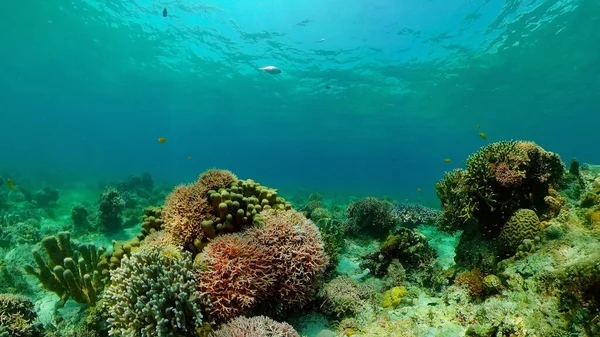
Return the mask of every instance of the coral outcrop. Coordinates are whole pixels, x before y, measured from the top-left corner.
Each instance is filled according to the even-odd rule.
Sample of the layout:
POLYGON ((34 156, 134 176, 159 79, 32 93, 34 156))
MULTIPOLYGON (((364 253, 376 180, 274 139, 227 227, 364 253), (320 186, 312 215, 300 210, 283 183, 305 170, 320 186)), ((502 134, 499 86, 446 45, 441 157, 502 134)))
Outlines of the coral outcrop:
POLYGON ((6 294, 2 293, 0 296, 0 337, 28 337, 41 336, 41 332, 38 326, 34 325, 37 318, 37 314, 34 310, 34 305, 30 299, 22 295, 6 294))
POLYGON ((56 294, 61 298, 56 306, 63 306, 67 299, 71 298, 78 303, 93 304, 98 300, 98 295, 105 285, 101 276, 103 272, 98 268, 99 255, 103 251, 97 249, 93 243, 80 244, 75 250, 71 241, 69 232, 61 232, 56 236, 50 236, 42 239, 42 244, 47 256, 47 261, 37 249, 33 249, 33 255, 38 265, 37 269, 30 265, 25 266, 26 272, 38 278, 43 288, 56 294))
POLYGON ((202 310, 208 303, 202 295, 195 290, 196 284, 192 266, 191 254, 187 252, 182 252, 174 246, 164 246, 146 245, 139 250, 123 258, 121 266, 111 273, 111 284, 106 290, 105 297, 107 310, 109 315, 108 322, 110 326, 109 334, 115 336, 145 337, 190 336, 203 327, 203 319, 202 310))
POLYGON ((391 211, 393 207, 392 203, 388 201, 379 199, 372 197, 369 197, 352 202, 348 207, 346 211, 347 221, 345 225, 345 232, 349 234, 360 235, 367 235, 375 237, 385 237, 398 223, 391 211))
POLYGON ((301 337, 290 324, 277 322, 270 318, 265 316, 256 316, 250 318, 241 316, 222 326, 217 330, 211 333, 208 337, 301 337))

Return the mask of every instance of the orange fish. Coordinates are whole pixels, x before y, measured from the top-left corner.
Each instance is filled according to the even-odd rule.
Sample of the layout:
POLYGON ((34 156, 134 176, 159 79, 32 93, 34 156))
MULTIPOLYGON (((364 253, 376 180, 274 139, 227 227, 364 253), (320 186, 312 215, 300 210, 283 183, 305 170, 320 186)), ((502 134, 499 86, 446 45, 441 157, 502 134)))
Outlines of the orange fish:
POLYGON ((15 187, 14 184, 11 179, 7 179, 7 184, 11 190, 14 190, 15 187))
POLYGON ((451 161, 451 159, 447 158, 445 159, 444 160, 445 163, 450 163, 451 161))
POLYGON ((158 137, 158 142, 160 143, 164 143, 166 142, 166 138, 162 137, 160 137, 159 139, 158 137))
POLYGON ((484 133, 479 133, 479 136, 484 139, 487 139, 487 135, 484 133))
POLYGON ((191 160, 192 158, 191 154, 190 156, 187 157, 188 160, 191 160))

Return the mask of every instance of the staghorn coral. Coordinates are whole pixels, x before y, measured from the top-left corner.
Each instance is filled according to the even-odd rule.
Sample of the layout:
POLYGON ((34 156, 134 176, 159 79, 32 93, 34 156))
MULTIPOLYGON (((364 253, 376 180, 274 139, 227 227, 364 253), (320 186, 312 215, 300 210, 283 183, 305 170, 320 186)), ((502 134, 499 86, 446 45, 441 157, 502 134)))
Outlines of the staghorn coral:
POLYGON ((345 232, 350 234, 359 235, 369 235, 379 237, 387 235, 390 230, 398 223, 391 212, 393 205, 388 201, 382 200, 372 197, 368 197, 353 202, 348 206, 346 211, 347 221, 345 225, 345 232))
POLYGON ((518 209, 512 216, 503 228, 499 236, 502 251, 510 254, 515 252, 518 247, 522 244, 524 239, 534 239, 541 229, 539 218, 533 210, 525 209, 518 209))
POLYGON ((270 264, 275 266, 273 274, 275 279, 274 290, 271 295, 286 307, 302 307, 316 291, 317 282, 323 274, 329 261, 324 249, 324 244, 319 231, 315 225, 300 213, 294 210, 281 210, 267 209, 260 214, 263 225, 257 228, 251 228, 248 233, 251 237, 264 247, 270 248, 270 264))
POLYGON ((73 244, 70 239, 70 232, 61 232, 56 236, 50 236, 42 239, 42 246, 47 253, 48 261, 45 260, 37 249, 33 249, 33 255, 39 268, 37 269, 30 265, 25 265, 25 271, 38 279, 44 289, 55 293, 61 298, 57 305, 61 308, 69 297, 79 303, 94 304, 98 299, 98 293, 104 288, 104 281, 101 276, 102 272, 98 266, 98 257, 102 250, 98 250, 93 243, 79 245, 76 250, 72 249, 73 244))
POLYGON ((197 278, 199 291, 210 296, 212 304, 211 317, 219 321, 225 321, 244 313, 254 306, 257 302, 265 297, 275 281, 273 270, 276 266, 270 264, 271 261, 269 257, 270 251, 265 247, 250 239, 250 237, 239 234, 227 234, 218 237, 208 245, 197 258, 199 270, 197 278))
POLYGON ((34 310, 34 306, 31 300, 23 295, 5 294, 0 294, 0 336, 5 337, 27 337, 38 336, 39 332, 37 328, 33 323, 37 319, 37 315, 34 310))
POLYGON ((195 290, 195 281, 190 253, 179 251, 175 246, 162 246, 148 245, 122 259, 121 266, 111 273, 111 284, 106 290, 105 296, 106 302, 106 309, 109 315, 108 322, 110 326, 109 335, 120 335, 133 337, 168 336, 188 336, 203 327, 203 320, 202 309, 207 304, 204 297, 195 290))
POLYGON ((234 319, 228 323, 222 326, 217 330, 209 334, 209 337, 300 337, 300 335, 296 332, 292 326, 284 322, 282 323, 277 322, 266 316, 257 316, 249 318, 241 316, 234 319))

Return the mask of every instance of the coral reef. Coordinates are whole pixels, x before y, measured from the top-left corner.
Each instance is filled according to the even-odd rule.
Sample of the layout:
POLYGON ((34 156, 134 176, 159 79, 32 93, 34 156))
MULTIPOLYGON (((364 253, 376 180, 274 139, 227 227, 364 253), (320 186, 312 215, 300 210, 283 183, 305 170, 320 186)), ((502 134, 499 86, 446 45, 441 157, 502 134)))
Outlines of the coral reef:
POLYGON ((82 205, 76 205, 72 207, 71 214, 71 219, 73 223, 73 228, 75 232, 83 232, 87 230, 90 224, 89 221, 89 211, 82 205))
POLYGON ((223 325, 217 330, 209 334, 209 337, 290 337, 301 337, 290 324, 277 322, 270 318, 265 316, 257 316, 249 318, 241 316, 223 325))
POLYGON ((41 336, 40 330, 39 326, 34 325, 37 317, 32 301, 28 298, 21 295, 8 294, 0 293, 0 337, 28 337, 41 336))
POLYGON ((147 245, 129 256, 124 257, 119 268, 111 272, 111 283, 105 293, 106 305, 109 316, 108 321, 110 328, 109 334, 136 337, 160 336, 158 337, 192 335, 196 330, 203 328, 203 320, 202 309, 209 304, 202 295, 195 290, 196 284, 192 266, 191 254, 180 250, 173 246, 168 247, 151 245, 147 245))
POLYGON ((441 216, 441 211, 415 203, 404 202, 394 205, 391 211, 392 214, 401 225, 410 228, 414 228, 422 224, 429 225, 436 225, 441 216))
POLYGON ((36 191, 33 196, 33 200, 35 204, 39 207, 48 207, 54 205, 59 199, 59 192, 57 189, 49 187, 45 187, 40 190, 36 191))
POLYGON ((353 202, 348 206, 346 211, 347 221, 344 226, 346 234, 360 235, 369 235, 375 237, 385 237, 393 227, 399 224, 391 211, 393 207, 392 203, 388 201, 379 199, 372 197, 368 197, 353 202))
POLYGON ((141 233, 144 237, 162 230, 164 230, 164 222, 162 218, 162 208, 158 207, 151 206, 144 209, 141 226, 141 233))
POLYGON ((396 260, 404 266, 414 268, 431 263, 436 258, 436 253, 430 246, 425 236, 416 230, 402 227, 396 230, 393 234, 388 236, 386 240, 381 246, 378 251, 368 254, 361 265, 364 268, 369 268, 374 275, 381 277, 385 276, 392 261, 396 260))
POLYGON ((198 280, 199 290, 210 297, 212 304, 211 317, 218 321, 226 321, 246 312, 255 306, 259 301, 264 299, 272 289, 275 279, 273 275, 273 266, 269 257, 270 251, 265 247, 250 239, 250 237, 239 234, 227 234, 218 237, 208 245, 196 259, 199 271, 198 280))
POLYGON ((540 225, 540 221, 537 215, 533 210, 525 209, 518 209, 503 227, 499 236, 499 240, 501 243, 501 250, 509 253, 513 253, 517 250, 518 246, 522 244, 525 239, 533 240, 537 236, 541 229, 540 225))
POLYGON ((217 320, 224 321, 245 312, 259 304, 264 304, 268 301, 273 301, 284 308, 294 307, 298 308, 305 304, 316 291, 317 282, 323 274, 328 261, 320 235, 315 225, 301 214, 293 210, 279 210, 269 209, 260 214, 262 226, 253 227, 240 234, 228 234, 220 236, 207 245, 201 254, 197 257, 196 262, 199 267, 199 288, 201 292, 209 294, 213 304, 212 314, 217 320))
POLYGON ((371 287, 353 280, 347 276, 343 275, 337 277, 326 284, 322 288, 319 295, 322 300, 320 308, 324 313, 335 319, 341 319, 356 316, 368 306, 371 306, 374 295, 374 291, 371 287))
POLYGON ((123 223, 122 214, 125 207, 125 202, 121 196, 121 193, 117 190, 113 188, 108 188, 101 196, 99 204, 99 221, 102 228, 109 233, 111 233, 120 230, 123 223))
POLYGON ((436 190, 442 203, 443 218, 447 223, 443 225, 452 228, 460 228, 465 227, 468 221, 472 219, 483 225, 483 230, 493 237, 497 236, 502 226, 515 211, 521 208, 535 209, 538 215, 543 215, 549 206, 544 199, 549 195, 549 188, 558 187, 564 175, 564 166, 558 155, 546 151, 534 143, 522 141, 504 141, 487 145, 471 156, 467 160, 466 170, 457 170, 446 174, 442 180, 436 185, 436 190))
POLYGON ((72 248, 74 244, 71 241, 69 232, 61 232, 56 236, 45 237, 41 242, 48 258, 47 262, 37 249, 33 249, 33 255, 38 266, 38 270, 29 264, 25 268, 26 272, 38 278, 43 288, 57 294, 60 298, 57 307, 63 306, 69 297, 79 303, 94 304, 98 299, 98 293, 105 287, 101 277, 102 272, 98 268, 98 256, 102 251, 97 249, 93 243, 79 245, 76 250, 72 248))

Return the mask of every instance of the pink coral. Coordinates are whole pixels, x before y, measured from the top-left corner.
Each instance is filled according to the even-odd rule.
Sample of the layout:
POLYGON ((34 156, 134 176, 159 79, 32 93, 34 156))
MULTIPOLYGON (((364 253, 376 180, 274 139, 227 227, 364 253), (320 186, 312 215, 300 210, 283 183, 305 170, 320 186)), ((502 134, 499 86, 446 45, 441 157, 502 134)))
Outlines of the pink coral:
POLYGON ((280 323, 266 316, 251 317, 253 318, 242 317, 238 317, 226 324, 222 326, 217 330, 210 334, 210 337, 299 337, 299 334, 294 330, 292 326, 285 322, 280 323))
POLYGON ((260 213, 266 224, 258 228, 253 228, 248 231, 252 238, 265 247, 270 247, 270 253, 271 265, 275 266, 274 275, 276 279, 275 290, 272 294, 287 307, 298 305, 303 305, 316 290, 315 283, 324 272, 329 260, 324 250, 324 244, 319 231, 314 224, 300 213, 294 210, 279 211, 275 210, 266 210, 260 213))
POLYGON ((495 175, 496 179, 501 185, 506 187, 517 186, 522 182, 524 174, 521 174, 518 170, 512 169, 504 162, 502 162, 495 166, 495 175))
POLYGON ((219 321, 225 321, 241 314, 256 304, 257 300, 261 299, 271 287, 274 280, 272 276, 273 272, 267 250, 248 237, 240 234, 227 234, 216 238, 202 252, 200 258, 200 271, 197 278, 200 292, 210 295, 212 306, 212 317, 219 321))

